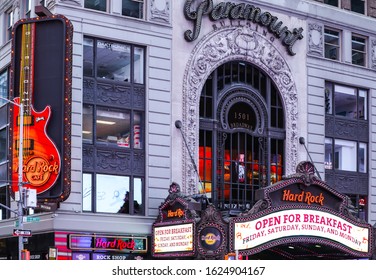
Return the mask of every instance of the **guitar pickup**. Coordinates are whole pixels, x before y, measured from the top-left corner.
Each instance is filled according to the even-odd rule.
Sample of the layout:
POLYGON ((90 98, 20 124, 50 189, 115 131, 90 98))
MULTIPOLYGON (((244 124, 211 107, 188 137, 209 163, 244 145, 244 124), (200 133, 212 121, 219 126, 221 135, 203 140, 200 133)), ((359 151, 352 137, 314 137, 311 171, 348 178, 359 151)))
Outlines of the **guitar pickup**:
MULTIPOLYGON (((34 117, 31 115, 24 115, 23 118, 23 125, 26 126, 33 126, 35 122, 34 117)), ((17 120, 17 126, 20 126, 20 118, 18 115, 17 120)))
MULTIPOLYGON (((34 150, 34 140, 32 139, 24 139, 23 142, 23 150, 26 151, 30 151, 34 150)), ((15 146, 16 144, 16 149, 18 152, 19 148, 19 140, 16 140, 15 146)))

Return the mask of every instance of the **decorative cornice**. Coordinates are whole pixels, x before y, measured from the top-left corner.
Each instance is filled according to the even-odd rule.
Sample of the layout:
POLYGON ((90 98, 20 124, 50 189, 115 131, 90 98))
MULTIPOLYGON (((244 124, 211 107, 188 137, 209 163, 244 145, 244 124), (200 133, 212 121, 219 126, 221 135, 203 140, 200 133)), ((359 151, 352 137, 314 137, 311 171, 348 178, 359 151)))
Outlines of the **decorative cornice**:
MULTIPOLYGON (((254 64, 264 71, 273 81, 280 92, 285 111, 287 132, 286 133, 286 174, 294 173, 295 167, 297 164, 297 150, 298 136, 297 125, 298 109, 297 105, 298 101, 297 92, 291 71, 286 61, 276 47, 262 35, 252 30, 247 26, 240 27, 228 26, 213 31, 205 36, 195 47, 187 64, 183 79, 183 129, 187 138, 188 145, 195 156, 197 162, 197 158, 199 127, 199 102, 201 91, 210 73, 223 63, 234 60, 242 60, 254 64)), ((188 194, 192 194, 197 193, 197 174, 195 174, 194 167, 191 163, 189 155, 185 149, 183 149, 183 191, 188 194)))

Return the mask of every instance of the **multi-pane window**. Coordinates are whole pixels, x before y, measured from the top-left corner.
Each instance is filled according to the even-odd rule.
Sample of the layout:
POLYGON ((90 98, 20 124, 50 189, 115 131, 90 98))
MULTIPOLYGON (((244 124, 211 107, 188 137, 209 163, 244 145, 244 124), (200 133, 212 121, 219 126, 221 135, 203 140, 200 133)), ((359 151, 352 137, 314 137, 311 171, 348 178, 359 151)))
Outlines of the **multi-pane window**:
POLYGON ((6 12, 7 29, 6 36, 6 40, 11 40, 12 36, 12 30, 14 23, 14 12, 13 10, 9 10, 10 11, 6 12))
POLYGON ((140 46, 105 40, 85 37, 84 42, 84 54, 83 58, 84 86, 83 123, 82 135, 84 150, 94 150, 94 158, 92 153, 84 153, 83 182, 83 211, 110 213, 124 213, 134 215, 142 215, 144 211, 145 170, 144 166, 145 152, 144 136, 145 126, 144 118, 145 108, 145 74, 145 49, 140 46))
POLYGON ((366 39, 363 37, 355 35, 352 35, 352 64, 363 66, 366 66, 366 39))
POLYGON ((105 12, 107 8, 107 0, 85 0, 84 5, 85 8, 101 11, 103 11, 105 12))
POLYGON ((340 32, 332 29, 325 28, 324 30, 325 46, 325 58, 327 58, 335 60, 339 60, 340 58, 340 32))
POLYGON ((9 72, 5 71, 1 73, 0 74, 0 107, 7 102, 8 94, 8 73, 9 72))
POLYGON ((343 85, 335 84, 330 82, 326 82, 325 91, 325 105, 326 113, 335 115, 337 117, 342 117, 350 119, 367 120, 368 96, 367 90, 343 85))
POLYGON ((126 16, 131 17, 142 19, 143 17, 144 0, 122 0, 122 15, 126 16))
POLYGON ((356 172, 365 173, 367 172, 367 143, 340 139, 325 138, 325 169, 334 169, 339 170, 356 172))

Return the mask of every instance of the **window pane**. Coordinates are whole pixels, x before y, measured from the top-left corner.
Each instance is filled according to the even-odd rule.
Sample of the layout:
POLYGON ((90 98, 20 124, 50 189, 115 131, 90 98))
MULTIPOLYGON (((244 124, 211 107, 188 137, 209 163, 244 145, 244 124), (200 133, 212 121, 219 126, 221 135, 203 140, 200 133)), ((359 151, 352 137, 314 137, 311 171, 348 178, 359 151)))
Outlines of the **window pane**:
POLYGON ((84 105, 83 108, 83 121, 82 119, 83 125, 82 135, 84 143, 90 143, 90 145, 93 141, 93 106, 89 105, 84 105))
POLYGON ((94 75, 93 70, 94 72, 93 64, 94 66, 93 55, 93 45, 94 47, 93 39, 88 38, 84 38, 84 42, 83 57, 84 55, 83 64, 83 72, 84 76, 88 76, 93 77, 94 75))
POLYGON ((134 178, 134 213, 137 214, 142 214, 143 212, 143 197, 142 192, 143 186, 142 179, 140 178, 134 178))
POLYGON ((332 114, 333 112, 332 108, 333 108, 332 100, 333 100, 332 94, 333 84, 328 82, 326 82, 325 87, 325 108, 326 114, 332 114))
POLYGON ((92 206, 92 175, 90 174, 85 174, 84 172, 83 177, 83 211, 93 211, 92 206))
POLYGON ((134 50, 134 83, 144 84, 144 50, 143 48, 135 47, 134 50))
POLYGON ((113 213, 117 213, 123 204, 124 202, 126 192, 129 192, 129 176, 119 176, 99 174, 96 177, 96 207, 97 212, 113 213))
POLYGON ((368 95, 366 90, 359 90, 359 100, 358 105, 359 115, 359 119, 366 120, 367 120, 367 102, 368 98, 367 97, 368 95))
POLYGON ((0 76, 0 107, 8 101, 1 99, 3 98, 8 99, 8 75, 6 70, 5 72, 1 73, 0 76))
POLYGON ((143 0, 122 0, 122 15, 137 18, 142 19, 143 17, 143 0))
POLYGON ((6 154, 7 148, 7 131, 4 127, 4 129, 0 130, 0 163, 6 161, 7 159, 7 152, 6 154))
POLYGON ((85 8, 92 9, 100 11, 106 11, 106 0, 85 0, 84 5, 85 8))
POLYGON ((335 139, 335 147, 334 151, 335 159, 335 167, 340 170, 351 171, 357 171, 356 164, 357 157, 357 153, 356 142, 352 141, 342 140, 335 139))
POLYGON ((106 41, 98 40, 97 45, 97 77, 114 80, 121 81, 130 82, 130 46, 124 44, 106 41))
POLYGON ((141 131, 142 123, 142 117, 141 113, 136 113, 135 111, 134 115, 134 119, 133 121, 134 125, 134 129, 133 133, 134 141, 133 146, 134 144, 134 148, 138 149, 142 148, 143 138, 143 132, 141 131))
POLYGON ((356 93, 356 89, 354 88, 339 85, 335 85, 335 91, 334 95, 335 99, 335 114, 338 116, 342 116, 350 118, 356 118, 357 116, 356 93))
POLYGON ((354 36, 352 36, 352 63, 358 65, 365 66, 365 61, 366 63, 365 56, 366 51, 365 44, 365 38, 358 37, 354 36))
POLYGON ((358 13, 365 14, 365 0, 351 0, 351 11, 357 12, 358 13))
POLYGON ((324 165, 325 163, 325 169, 332 169, 333 167, 332 161, 333 159, 332 150, 333 152, 333 140, 330 138, 325 138, 325 160, 324 165))
POLYGON ((359 143, 359 153, 358 151, 359 160, 358 158, 359 164, 359 172, 366 173, 367 171, 367 147, 366 143, 359 143))
POLYGON ((114 109, 99 109, 98 107, 96 117, 96 138, 98 142, 103 143, 116 145, 120 147, 129 147, 130 127, 130 112, 122 111, 114 109))
POLYGON ((330 5, 338 7, 338 0, 324 0, 324 3, 330 5))
POLYGON ((339 45, 340 47, 339 40, 339 32, 337 31, 326 29, 324 30, 325 46, 325 58, 329 58, 335 60, 339 60, 339 45))

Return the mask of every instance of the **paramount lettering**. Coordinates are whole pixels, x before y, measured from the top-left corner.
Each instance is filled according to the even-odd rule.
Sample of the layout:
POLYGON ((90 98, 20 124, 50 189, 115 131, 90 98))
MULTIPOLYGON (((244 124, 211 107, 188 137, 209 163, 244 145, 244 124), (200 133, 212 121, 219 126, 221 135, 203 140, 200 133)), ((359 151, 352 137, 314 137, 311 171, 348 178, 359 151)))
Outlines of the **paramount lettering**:
POLYGON ((196 40, 200 33, 203 17, 208 16, 212 21, 216 21, 226 19, 226 18, 234 20, 244 20, 258 24, 267 28, 277 38, 281 40, 282 44, 286 46, 289 54, 293 55, 297 54, 291 49, 297 40, 303 39, 303 28, 294 28, 291 32, 286 26, 282 27, 283 22, 278 20, 278 17, 274 16, 268 12, 262 12, 260 8, 250 4, 241 3, 237 4, 229 2, 222 2, 214 6, 213 0, 203 0, 197 7, 196 11, 192 11, 192 3, 196 0, 186 0, 184 11, 185 17, 189 20, 193 21, 194 25, 192 30, 187 30, 184 34, 185 39, 190 42, 196 40))

